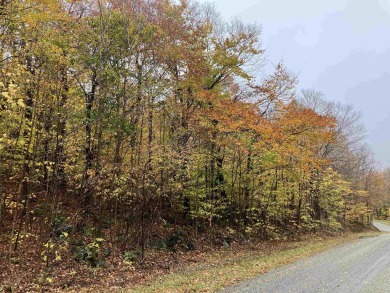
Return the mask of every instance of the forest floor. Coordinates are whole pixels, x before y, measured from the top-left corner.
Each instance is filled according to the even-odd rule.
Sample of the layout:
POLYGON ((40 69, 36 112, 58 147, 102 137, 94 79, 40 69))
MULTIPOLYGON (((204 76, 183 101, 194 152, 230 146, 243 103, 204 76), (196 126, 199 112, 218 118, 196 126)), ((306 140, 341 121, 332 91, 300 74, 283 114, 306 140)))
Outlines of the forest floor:
POLYGON ((180 249, 174 252, 166 250, 148 250, 145 261, 141 263, 124 261, 123 255, 115 251, 106 259, 106 265, 102 268, 93 268, 82 262, 76 261, 69 255, 53 262, 48 266, 42 259, 42 249, 33 245, 33 241, 24 241, 17 256, 7 257, 10 243, 0 238, 0 292, 37 292, 41 291, 60 292, 214 292, 231 285, 266 272, 272 269, 312 255, 343 243, 349 242, 362 237, 378 236, 378 232, 368 230, 360 233, 342 233, 334 236, 323 234, 301 236, 295 240, 233 242, 229 245, 212 245, 208 242, 198 243, 195 250, 187 251, 180 249))

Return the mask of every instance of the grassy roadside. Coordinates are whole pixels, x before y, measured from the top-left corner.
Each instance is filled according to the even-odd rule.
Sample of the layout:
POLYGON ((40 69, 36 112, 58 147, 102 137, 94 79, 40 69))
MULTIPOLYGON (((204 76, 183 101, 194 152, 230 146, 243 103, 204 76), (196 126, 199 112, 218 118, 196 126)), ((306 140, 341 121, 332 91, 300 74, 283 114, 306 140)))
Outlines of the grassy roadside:
POLYGON ((315 237, 309 238, 303 241, 280 244, 280 243, 271 244, 266 253, 262 248, 245 251, 222 251, 211 254, 206 261, 199 264, 193 265, 180 272, 175 272, 155 280, 148 284, 134 287, 119 292, 215 292, 229 286, 264 273, 272 269, 321 252, 341 244, 346 243, 363 237, 378 236, 381 232, 363 232, 361 233, 354 233, 336 237, 315 237))
POLYGON ((390 226, 390 220, 379 220, 375 219, 375 221, 380 223, 386 225, 390 226))

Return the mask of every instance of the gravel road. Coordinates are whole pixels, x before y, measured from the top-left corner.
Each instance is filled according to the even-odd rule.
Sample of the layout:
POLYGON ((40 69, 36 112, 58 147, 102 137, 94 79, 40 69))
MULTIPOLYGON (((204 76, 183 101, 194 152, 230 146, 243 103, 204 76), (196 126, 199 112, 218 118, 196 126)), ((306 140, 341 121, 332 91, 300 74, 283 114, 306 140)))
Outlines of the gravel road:
MULTIPOLYGON (((362 238, 357 241, 336 247, 328 251, 281 268, 273 270, 254 279, 226 289, 220 293, 242 292, 273 293, 275 292, 282 293, 292 292, 297 293, 315 293, 319 292, 340 293, 354 292, 375 293, 381 293, 390 292, 390 234, 385 234, 380 236, 374 237, 362 238)), ((373 224, 379 229, 383 231, 390 232, 390 227, 376 222, 373 224)))

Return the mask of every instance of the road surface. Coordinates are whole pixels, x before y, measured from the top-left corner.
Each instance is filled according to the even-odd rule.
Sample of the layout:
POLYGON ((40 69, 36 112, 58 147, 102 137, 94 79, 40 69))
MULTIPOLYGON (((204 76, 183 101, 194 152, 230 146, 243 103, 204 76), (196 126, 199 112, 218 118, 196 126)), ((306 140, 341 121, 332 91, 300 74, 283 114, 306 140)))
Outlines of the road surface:
MULTIPOLYGON (((390 234, 385 234, 375 237, 362 238, 357 241, 334 248, 328 251, 309 258, 278 269, 273 270, 252 280, 245 282, 233 287, 228 288, 221 292, 226 293, 238 292, 275 293, 273 292, 284 293, 290 292, 297 293, 317 293, 321 292, 338 293, 356 292, 369 293, 383 293, 390 292, 390 234)), ((375 226, 382 231, 390 232, 390 226, 388 226, 375 222, 375 226)))

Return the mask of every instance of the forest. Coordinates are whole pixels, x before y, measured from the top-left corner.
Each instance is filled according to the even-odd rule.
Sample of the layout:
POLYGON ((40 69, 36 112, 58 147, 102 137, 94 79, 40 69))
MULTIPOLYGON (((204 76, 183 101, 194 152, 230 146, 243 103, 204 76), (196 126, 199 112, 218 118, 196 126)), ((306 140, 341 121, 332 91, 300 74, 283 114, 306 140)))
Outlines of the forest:
MULTIPOLYGON (((359 114, 351 106, 333 102, 314 89, 298 91, 298 77, 281 62, 275 65, 272 74, 264 74, 265 52, 262 47, 261 26, 249 25, 238 19, 223 20, 213 6, 192 1, 152 0, 0 0, 0 262, 6 269, 0 278, 17 262, 39 263, 42 270, 58 266, 65 262, 76 262, 88 267, 104 267, 112 253, 133 264, 147 261, 149 250, 195 250, 202 240, 224 245, 241 239, 284 240, 303 234, 322 232, 331 233, 370 224, 372 216, 387 218, 390 201, 390 170, 380 169, 365 141, 359 114)), ((51 277, 41 282, 52 283, 51 277)))

